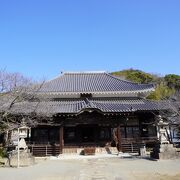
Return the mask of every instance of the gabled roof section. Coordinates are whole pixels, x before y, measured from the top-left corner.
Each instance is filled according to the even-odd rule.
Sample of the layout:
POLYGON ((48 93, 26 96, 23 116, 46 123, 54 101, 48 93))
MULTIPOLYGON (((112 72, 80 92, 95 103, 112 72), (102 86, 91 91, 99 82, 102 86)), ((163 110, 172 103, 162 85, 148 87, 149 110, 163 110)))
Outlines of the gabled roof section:
POLYGON ((77 115, 89 109, 92 110, 97 110, 102 113, 121 113, 130 112, 151 111, 156 111, 163 110, 167 109, 167 105, 163 102, 150 101, 145 99, 135 98, 102 98, 98 98, 74 99, 70 98, 72 99, 62 99, 58 101, 49 101, 33 102, 25 101, 17 103, 15 103, 10 109, 8 103, 4 106, 0 108, 0 112, 6 111, 7 112, 13 114, 22 114, 27 115, 32 113, 36 113, 38 115, 52 116, 58 114, 75 114, 77 115))
POLYGON ((115 76, 109 74, 105 72, 84 72, 80 73, 76 72, 69 73, 67 72, 56 78, 45 83, 39 91, 41 93, 61 93, 59 94, 68 93, 72 93, 70 94, 77 93, 108 93, 114 93, 135 92, 139 93, 144 92, 149 92, 154 90, 154 86, 151 84, 140 84, 127 81, 121 79, 115 76))

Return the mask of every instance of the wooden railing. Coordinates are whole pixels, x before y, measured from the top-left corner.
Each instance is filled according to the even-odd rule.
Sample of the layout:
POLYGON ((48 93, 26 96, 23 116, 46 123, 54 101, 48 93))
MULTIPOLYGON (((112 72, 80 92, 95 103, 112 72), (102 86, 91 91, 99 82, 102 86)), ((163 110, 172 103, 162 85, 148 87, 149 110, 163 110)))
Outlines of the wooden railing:
POLYGON ((153 143, 157 142, 157 137, 139 137, 137 138, 122 138, 121 145, 123 153, 124 152, 130 152, 132 153, 139 152, 139 149, 146 146, 148 144, 155 144, 153 143))
POLYGON ((121 146, 122 152, 135 153, 139 152, 140 148, 142 148, 146 146, 145 143, 138 143, 140 144, 136 143, 131 143, 133 142, 129 143, 122 143, 121 146))
POLYGON ((124 143, 129 142, 127 143, 132 142, 136 143, 134 142, 138 143, 137 142, 141 143, 142 141, 142 143, 155 142, 157 141, 157 137, 139 137, 135 138, 122 138, 122 143, 124 143))
POLYGON ((58 145, 29 145, 28 147, 34 156, 51 156, 51 155, 55 156, 60 154, 60 146, 58 145))
MULTIPOLYGON (((132 153, 140 151, 139 150, 139 149, 149 143, 154 143, 157 141, 157 137, 140 137, 136 138, 122 138, 121 141, 121 147, 123 152, 132 152, 132 153)), ((51 145, 47 143, 48 144, 36 144, 35 143, 28 145, 28 146, 35 157, 36 156, 49 156, 53 155, 54 156, 58 155, 62 152, 59 144, 51 145)), ((64 148, 77 148, 94 147, 105 147, 106 144, 109 144, 110 146, 110 142, 96 142, 91 143, 72 143, 66 144, 65 143, 64 148)))

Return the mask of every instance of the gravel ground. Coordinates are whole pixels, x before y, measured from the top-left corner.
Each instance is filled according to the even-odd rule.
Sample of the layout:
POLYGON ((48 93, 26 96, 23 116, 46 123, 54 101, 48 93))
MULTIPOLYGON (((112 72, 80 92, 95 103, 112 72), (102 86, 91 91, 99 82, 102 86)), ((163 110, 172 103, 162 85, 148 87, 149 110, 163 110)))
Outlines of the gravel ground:
POLYGON ((36 165, 29 167, 25 167, 17 169, 18 168, 0 168, 0 180, 145 180, 143 179, 150 180, 180 180, 180 159, 172 160, 168 160, 154 161, 146 159, 135 158, 125 157, 127 158, 113 157, 103 157, 93 158, 89 157, 89 158, 74 159, 68 158, 57 159, 55 158, 39 161, 36 165))

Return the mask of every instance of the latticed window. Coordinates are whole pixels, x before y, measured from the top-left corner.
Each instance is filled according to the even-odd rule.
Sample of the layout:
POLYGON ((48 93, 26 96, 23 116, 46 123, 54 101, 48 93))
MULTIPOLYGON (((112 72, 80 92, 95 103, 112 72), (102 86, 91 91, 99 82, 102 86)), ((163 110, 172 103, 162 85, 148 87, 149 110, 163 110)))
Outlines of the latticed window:
POLYGON ((101 140, 105 140, 110 139, 110 129, 105 127, 103 128, 101 128, 100 131, 100 138, 101 140))
POLYGON ((71 141, 75 140, 76 135, 75 130, 75 128, 65 128, 64 140, 69 142, 73 142, 71 141))
POLYGON ((34 129, 33 138, 33 140, 36 142, 34 143, 43 144, 47 144, 48 142, 48 129, 34 129))
POLYGON ((121 137, 124 138, 126 137, 125 131, 125 127, 121 127, 120 131, 121 129, 121 137))
POLYGON ((139 137, 139 127, 137 126, 128 126, 130 127, 126 127, 126 132, 127 138, 132 138, 139 137))
POLYGON ((57 128, 58 129, 52 128, 54 129, 49 129, 49 140, 50 144, 56 144, 54 143, 59 144, 59 129, 57 128))

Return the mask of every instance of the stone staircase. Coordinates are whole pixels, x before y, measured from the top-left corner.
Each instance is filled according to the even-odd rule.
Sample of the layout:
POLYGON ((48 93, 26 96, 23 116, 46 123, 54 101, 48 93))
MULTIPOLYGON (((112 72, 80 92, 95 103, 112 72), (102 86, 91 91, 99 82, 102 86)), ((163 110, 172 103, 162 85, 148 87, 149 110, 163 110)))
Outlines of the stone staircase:
POLYGON ((96 148, 96 154, 118 154, 118 151, 116 147, 100 147, 96 148))
MULTIPOLYGON (((96 147, 95 152, 95 154, 118 154, 118 151, 116 147, 96 147)), ((83 154, 83 152, 84 148, 63 148, 63 154, 83 154)))

